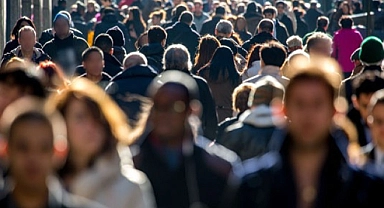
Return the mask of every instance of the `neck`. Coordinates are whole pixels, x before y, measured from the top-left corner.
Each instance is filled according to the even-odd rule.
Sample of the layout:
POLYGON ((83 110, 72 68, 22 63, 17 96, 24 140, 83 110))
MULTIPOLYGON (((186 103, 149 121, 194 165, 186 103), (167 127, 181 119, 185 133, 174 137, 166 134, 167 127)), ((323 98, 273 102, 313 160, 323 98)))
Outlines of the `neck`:
POLYGON ((89 73, 87 73, 87 78, 92 81, 96 83, 100 81, 101 81, 102 77, 102 74, 94 75, 93 75, 89 73))
POLYGON ((68 36, 72 33, 68 33, 64 35, 59 35, 61 36, 58 35, 57 37, 62 40, 68 37, 70 37, 68 36))
POLYGON ((21 207, 46 207, 48 200, 48 189, 45 184, 39 187, 34 186, 33 188, 28 186, 24 186, 19 184, 16 184, 14 189, 12 193, 12 195, 17 205, 21 207))
POLYGON ((204 13, 202 11, 198 12, 195 11, 194 13, 196 16, 200 16, 204 13))
MULTIPOLYGON (((328 140, 324 140, 324 142, 319 142, 315 144, 309 144, 311 145, 304 144, 306 145, 295 143, 294 141, 292 144, 292 154, 299 155, 322 155, 323 153, 328 151, 328 140)), ((310 139, 309 137, 308 139, 310 139)))

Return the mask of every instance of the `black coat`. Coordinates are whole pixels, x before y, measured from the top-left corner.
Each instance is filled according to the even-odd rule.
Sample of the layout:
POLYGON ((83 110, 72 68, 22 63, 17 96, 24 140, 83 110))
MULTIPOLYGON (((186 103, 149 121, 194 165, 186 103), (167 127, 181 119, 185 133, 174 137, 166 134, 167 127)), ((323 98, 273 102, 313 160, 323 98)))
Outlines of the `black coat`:
POLYGON ((161 73, 163 70, 163 66, 162 62, 164 51, 164 47, 159 43, 154 43, 152 44, 148 44, 143 46, 139 51, 145 55, 147 59, 148 63, 148 65, 152 66, 158 73, 161 73))
POLYGON ((308 10, 304 16, 304 18, 308 25, 308 30, 311 31, 315 30, 315 29, 317 26, 317 21, 318 17, 323 16, 323 13, 317 9, 311 9, 313 8, 309 9, 308 10))
POLYGON ((281 23, 283 23, 287 30, 288 34, 288 36, 290 36, 294 35, 293 26, 292 19, 287 16, 289 15, 283 14, 280 20, 281 23))
MULTIPOLYGON (((35 63, 35 64, 39 64, 41 62, 45 61, 49 61, 51 60, 50 56, 46 54, 43 50, 38 48, 34 48, 34 54, 31 61, 35 63)), ((3 67, 10 59, 14 57, 18 57, 22 58, 21 50, 20 47, 17 47, 10 52, 4 55, 2 60, 1 63, 1 67, 3 67)))
POLYGON ((71 33, 68 37, 64 39, 60 39, 56 36, 51 40, 46 43, 43 47, 43 50, 51 57, 53 61, 61 67, 67 76, 72 76, 74 73, 75 67, 81 64, 82 60, 82 55, 83 51, 89 47, 87 42, 82 38, 78 37, 71 33))
POLYGON ((96 24, 94 32, 94 41, 98 35, 102 33, 106 33, 108 29, 109 29, 115 26, 118 26, 119 28, 123 33, 123 35, 125 39, 125 46, 126 50, 128 50, 128 46, 132 43, 130 43, 130 39, 127 27, 121 22, 117 19, 116 15, 112 14, 108 14, 102 18, 102 21, 96 24))
MULTIPOLYGON (((108 53, 103 52, 104 54, 104 67, 103 71, 112 77, 116 76, 119 73, 123 70, 121 63, 112 55, 111 55, 108 53)), ((78 75, 81 75, 86 72, 82 65, 79 66, 77 66, 76 69, 75 73, 78 75)))
POLYGON ((249 50, 251 49, 253 45, 267 43, 265 42, 272 41, 279 41, 271 34, 266 32, 262 32, 254 36, 250 39, 244 42, 245 43, 241 46, 247 51, 250 52, 249 50))
MULTIPOLYGON (((13 39, 13 40, 8 41, 5 46, 3 52, 2 56, 6 55, 5 54, 10 52, 19 46, 21 44, 19 44, 17 39, 13 39)), ((42 46, 39 42, 38 42, 37 41, 34 47, 36 48, 40 48, 41 50, 42 46)))
MULTIPOLYGON (((53 33, 53 29, 51 28, 43 31, 39 39, 39 43, 43 46, 49 41, 53 39, 54 37, 53 33)), ((70 28, 70 31, 76 36, 84 39, 88 38, 82 32, 75 28, 70 28)))
POLYGON ((184 23, 180 22, 177 22, 176 24, 171 27, 166 28, 167 36, 167 42, 166 40, 167 45, 177 44, 181 44, 185 46, 188 50, 190 57, 191 61, 193 62, 197 48, 199 43, 200 35, 188 25, 184 23))
POLYGON ((289 35, 287 29, 285 25, 281 23, 276 19, 275 21, 276 35, 277 40, 279 40, 282 44, 286 45, 286 40, 288 39, 289 35))
MULTIPOLYGON (((319 186, 317 189, 317 196, 314 202, 314 207, 321 208, 347 208, 382 207, 382 195, 384 188, 384 181, 365 172, 354 168, 350 166, 338 147, 334 139, 330 135, 329 140, 329 150, 319 177, 319 186)), ((290 207, 297 207, 297 202, 298 194, 295 186, 293 169, 289 159, 291 140, 288 135, 283 141, 282 146, 274 151, 267 154, 258 159, 256 158, 252 159, 245 164, 244 171, 248 168, 253 168, 253 170, 246 174, 240 189, 240 207, 248 208, 246 207, 272 208, 277 207, 281 208, 290 207)))
POLYGON ((156 202, 158 208, 166 208, 170 207, 185 208, 191 207, 192 203, 198 200, 203 204, 210 208, 233 207, 230 192, 237 188, 228 183, 228 181, 234 163, 228 160, 234 153, 222 147, 215 144, 209 147, 210 141, 205 140, 198 144, 189 144, 192 146, 190 154, 181 151, 175 152, 174 156, 180 159, 180 163, 175 167, 170 167, 165 155, 168 151, 164 149, 165 148, 155 144, 156 138, 150 133, 141 144, 139 154, 133 157, 135 167, 146 174, 152 186, 156 202), (227 159, 223 159, 224 154, 227 159))
POLYGON ((215 35, 215 31, 216 25, 221 19, 224 19, 224 17, 219 15, 218 16, 214 16, 212 19, 208 20, 207 20, 203 23, 202 28, 200 32, 201 37, 202 36, 207 34, 214 35, 215 35))
POLYGON ((157 76, 157 73, 151 66, 138 65, 127 69, 121 72, 114 77, 106 88, 107 93, 114 99, 119 106, 125 113, 130 120, 134 121, 138 120, 138 116, 141 111, 140 107, 143 102, 139 98, 135 100, 127 100, 126 98, 129 96, 134 96, 138 95, 142 97, 148 97, 147 93, 147 89, 153 79, 157 76))
POLYGON ((347 116, 352 123, 353 123, 355 128, 356 128, 358 135, 358 142, 360 146, 364 146, 368 144, 368 139, 366 136, 365 131, 365 127, 362 120, 363 120, 361 116, 359 111, 353 107, 348 111, 347 116))

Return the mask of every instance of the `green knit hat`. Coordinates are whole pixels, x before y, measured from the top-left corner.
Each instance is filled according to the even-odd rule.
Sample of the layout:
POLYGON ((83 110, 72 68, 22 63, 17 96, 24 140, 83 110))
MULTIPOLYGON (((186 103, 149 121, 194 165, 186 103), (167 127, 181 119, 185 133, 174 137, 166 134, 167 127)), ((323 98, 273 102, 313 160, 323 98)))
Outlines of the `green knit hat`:
POLYGON ((362 41, 361 48, 359 55, 360 60, 364 63, 369 65, 377 63, 383 60, 384 58, 384 50, 382 41, 378 38, 373 36, 370 36, 366 38, 362 41))

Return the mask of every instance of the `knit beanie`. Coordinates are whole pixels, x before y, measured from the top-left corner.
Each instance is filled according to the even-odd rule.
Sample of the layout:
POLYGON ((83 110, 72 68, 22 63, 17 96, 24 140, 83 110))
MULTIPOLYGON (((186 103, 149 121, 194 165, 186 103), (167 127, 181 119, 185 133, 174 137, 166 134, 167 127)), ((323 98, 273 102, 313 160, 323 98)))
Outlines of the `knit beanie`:
POLYGON ((70 20, 68 16, 62 13, 57 13, 53 21, 53 24, 55 24, 58 19, 65 19, 68 23, 70 26, 70 20))
POLYGON ((361 49, 359 55, 360 60, 366 65, 376 65, 381 62, 384 58, 384 50, 382 41, 378 38, 373 36, 370 36, 363 40, 363 41, 361 45, 361 49))
POLYGON ((113 27, 109 29, 108 29, 106 33, 110 35, 111 36, 113 40, 114 46, 121 46, 121 47, 125 45, 125 39, 123 33, 119 27, 117 26, 115 26, 113 27))

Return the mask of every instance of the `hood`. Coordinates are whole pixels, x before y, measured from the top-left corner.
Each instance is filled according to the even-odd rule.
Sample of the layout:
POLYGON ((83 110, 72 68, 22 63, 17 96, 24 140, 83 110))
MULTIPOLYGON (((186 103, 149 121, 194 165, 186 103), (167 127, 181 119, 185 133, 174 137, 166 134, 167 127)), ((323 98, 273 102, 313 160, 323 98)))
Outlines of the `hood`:
POLYGON ((115 23, 119 22, 118 21, 117 18, 115 14, 109 14, 105 15, 102 19, 102 22, 115 23))
POLYGON ((264 105, 260 105, 252 109, 250 109, 246 111, 239 117, 239 121, 244 123, 245 124, 251 125, 257 127, 271 127, 276 125, 276 118, 274 118, 272 110, 269 106, 264 105))
POLYGON ((154 43, 152 44, 148 44, 143 46, 140 50, 140 52, 147 56, 156 55, 163 56, 164 50, 163 46, 159 43, 154 43))
POLYGON ((158 75, 156 71, 150 66, 142 65, 138 65, 127 69, 115 76, 112 81, 116 81, 134 77, 139 77, 137 76, 144 77, 148 77, 153 78, 157 76, 158 75))
MULTIPOLYGON (((44 51, 38 48, 35 48, 34 46, 33 52, 35 56, 35 59, 37 59, 41 57, 44 53, 44 51)), ((17 57, 22 57, 21 50, 21 46, 18 46, 18 47, 12 50, 11 53, 12 53, 17 57)))

